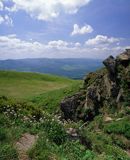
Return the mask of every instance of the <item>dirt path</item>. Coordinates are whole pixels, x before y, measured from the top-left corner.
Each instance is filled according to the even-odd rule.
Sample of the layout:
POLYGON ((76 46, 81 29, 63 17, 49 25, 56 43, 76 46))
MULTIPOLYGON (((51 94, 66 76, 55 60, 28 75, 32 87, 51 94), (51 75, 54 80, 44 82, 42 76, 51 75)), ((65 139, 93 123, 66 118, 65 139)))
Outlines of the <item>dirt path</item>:
POLYGON ((35 143, 37 139, 37 136, 29 134, 30 133, 26 133, 22 135, 22 136, 16 144, 16 147, 18 151, 19 156, 19 160, 29 160, 29 158, 27 154, 27 152, 35 143))

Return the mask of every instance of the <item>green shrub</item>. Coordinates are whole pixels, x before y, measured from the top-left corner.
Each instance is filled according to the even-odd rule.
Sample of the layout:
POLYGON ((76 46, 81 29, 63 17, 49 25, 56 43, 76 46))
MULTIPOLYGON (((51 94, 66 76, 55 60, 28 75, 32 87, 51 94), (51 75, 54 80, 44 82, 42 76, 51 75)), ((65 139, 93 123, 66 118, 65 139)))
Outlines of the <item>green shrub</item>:
POLYGON ((130 142, 126 137, 119 135, 113 134, 111 135, 113 143, 118 146, 125 150, 128 150, 126 149, 130 148, 130 142))
POLYGON ((38 140, 35 146, 29 151, 29 155, 30 159, 34 159, 35 160, 35 159, 40 160, 50 160, 50 157, 52 157, 52 155, 57 155, 57 157, 59 156, 57 150, 58 146, 56 145, 52 142, 49 141, 51 140, 49 140, 47 135, 45 134, 47 133, 42 132, 39 136, 38 140))
POLYGON ((93 160, 95 156, 95 155, 92 151, 88 150, 85 152, 85 155, 82 160, 93 160))
POLYGON ((106 145, 105 147, 104 145, 104 150, 103 151, 108 155, 109 155, 113 156, 113 160, 130 160, 130 159, 126 153, 126 152, 121 149, 120 148, 113 145, 106 145))
POLYGON ((4 126, 9 127, 11 125, 10 121, 5 115, 1 114, 0 115, 0 127, 6 127, 4 126))
POLYGON ((101 154, 96 156, 93 160, 113 160, 117 160, 113 158, 115 157, 108 155, 107 155, 104 153, 101 154))
POLYGON ((0 141, 3 141, 7 139, 7 134, 5 129, 1 128, 0 129, 0 141))
POLYGON ((124 119, 122 120, 113 122, 109 124, 106 124, 104 128, 104 131, 108 133, 110 133, 121 134, 130 139, 130 120, 128 119, 124 119))
POLYGON ((59 152, 62 153, 63 153, 64 157, 68 160, 73 160, 71 159, 76 160, 87 160, 87 158, 92 158, 93 155, 91 151, 86 151, 85 147, 77 140, 75 141, 67 140, 69 141, 65 141, 67 142, 61 146, 59 152))
POLYGON ((103 118, 100 114, 98 117, 97 115, 91 123, 89 123, 89 125, 87 127, 88 130, 91 131, 98 129, 102 129, 103 127, 103 118))
POLYGON ((5 145, 0 145, 0 160, 18 160, 18 155, 16 151, 13 147, 13 146, 7 144, 5 145))
POLYGON ((58 145, 60 145, 66 141, 67 137, 66 131, 65 130, 62 125, 55 120, 53 119, 45 119, 43 123, 41 125, 42 129, 47 133, 49 139, 56 143, 58 145))
POLYGON ((126 114, 130 115, 130 107, 125 107, 125 110, 126 114))

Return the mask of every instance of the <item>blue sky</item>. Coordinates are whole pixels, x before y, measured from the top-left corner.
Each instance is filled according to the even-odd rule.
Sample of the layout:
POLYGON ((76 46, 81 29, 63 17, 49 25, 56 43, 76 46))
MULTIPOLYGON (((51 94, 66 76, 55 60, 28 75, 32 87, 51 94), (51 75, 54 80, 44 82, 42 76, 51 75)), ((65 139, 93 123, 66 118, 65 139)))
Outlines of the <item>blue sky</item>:
POLYGON ((38 58, 42 57, 51 58, 104 58, 111 54, 115 56, 119 53, 130 47, 130 0, 46 0, 0 0, 0 59, 38 58))

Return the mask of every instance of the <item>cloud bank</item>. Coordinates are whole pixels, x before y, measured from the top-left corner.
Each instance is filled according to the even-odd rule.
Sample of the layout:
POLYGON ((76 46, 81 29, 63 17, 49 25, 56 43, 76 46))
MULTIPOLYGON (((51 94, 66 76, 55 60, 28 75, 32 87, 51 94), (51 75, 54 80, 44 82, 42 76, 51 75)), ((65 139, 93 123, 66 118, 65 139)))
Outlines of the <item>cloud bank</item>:
POLYGON ((120 42, 121 38, 108 37, 103 35, 98 35, 94 38, 90 39, 87 41, 86 40, 86 45, 91 46, 106 46, 107 44, 107 46, 114 43, 119 42, 120 42))
POLYGON ((29 14, 30 16, 35 18, 39 20, 43 20, 47 21, 52 20, 52 19, 57 17, 61 14, 63 13, 68 14, 73 14, 77 13, 80 8, 88 4, 92 0, 27 0, 11 0, 9 1, 13 2, 13 6, 9 8, 7 7, 5 8, 9 11, 17 11, 22 10, 29 14))
POLYGON ((10 35, 6 36, 0 36, 0 59, 12 59, 31 58, 44 58, 42 57, 51 58, 104 58, 111 54, 115 55, 121 52, 126 48, 129 46, 125 46, 121 45, 119 47, 116 43, 121 41, 120 39, 112 37, 102 36, 104 35, 99 35, 92 39, 89 39, 85 42, 81 44, 82 43, 76 42, 77 43, 72 42, 68 42, 61 40, 54 41, 50 41, 47 43, 43 43, 35 41, 29 41, 22 40, 15 35, 10 35), (101 39, 96 37, 102 37, 101 39))

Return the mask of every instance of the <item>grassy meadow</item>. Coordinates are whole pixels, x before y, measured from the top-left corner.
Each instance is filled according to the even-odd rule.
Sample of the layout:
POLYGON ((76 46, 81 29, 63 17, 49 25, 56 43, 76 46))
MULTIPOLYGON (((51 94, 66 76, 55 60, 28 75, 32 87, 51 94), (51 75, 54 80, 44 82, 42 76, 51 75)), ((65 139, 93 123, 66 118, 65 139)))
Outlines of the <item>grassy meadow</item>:
MULTIPOLYGON (((66 156, 61 154, 67 154, 69 158, 69 152, 67 148, 70 144, 69 140, 67 140, 67 136, 65 130, 63 126, 56 117, 55 114, 60 112, 60 103, 62 99, 66 96, 72 95, 80 89, 81 81, 77 80, 73 80, 63 77, 54 76, 45 74, 31 73, 24 73, 12 71, 0 71, 0 160, 18 160, 18 154, 17 150, 14 145, 22 135, 22 134, 27 133, 34 134, 39 136, 38 140, 36 144, 28 153, 29 157, 32 159, 39 159, 45 160, 53 158, 60 159, 66 156), (65 147, 61 144, 66 144, 66 153, 63 153, 62 149, 65 147), (58 147, 62 146, 62 148, 58 147)), ((78 141, 77 147, 80 147, 80 143, 78 141)), ((72 149, 78 149, 73 147, 73 141, 72 143, 72 149)), ((73 154, 74 155, 70 155, 70 158, 77 155, 73 154)))
POLYGON ((75 85, 79 84, 79 81, 72 80, 64 77, 52 76, 53 75, 34 73, 21 72, 9 71, 0 71, 0 96, 6 96, 18 99, 28 99, 32 97, 37 96, 44 93, 45 94, 48 92, 61 89, 68 87, 72 86, 70 85, 75 85))

